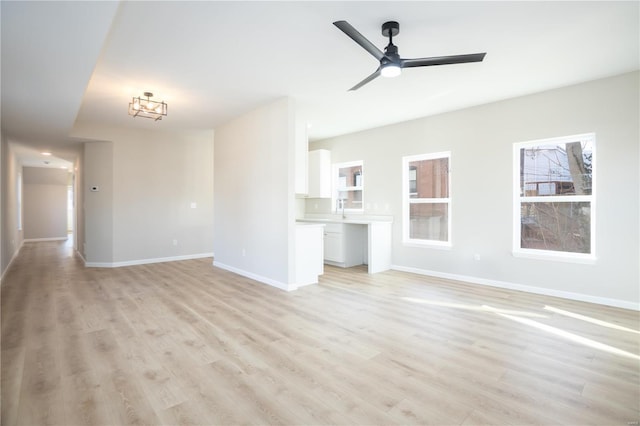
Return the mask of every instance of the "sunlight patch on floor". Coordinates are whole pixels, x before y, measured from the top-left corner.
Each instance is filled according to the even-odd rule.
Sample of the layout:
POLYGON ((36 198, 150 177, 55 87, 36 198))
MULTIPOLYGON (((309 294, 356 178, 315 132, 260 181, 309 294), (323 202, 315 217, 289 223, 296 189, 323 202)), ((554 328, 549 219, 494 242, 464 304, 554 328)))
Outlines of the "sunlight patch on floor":
POLYGON ((599 342, 594 340, 583 337, 570 332, 529 319, 502 313, 496 312, 498 315, 512 320, 547 332, 566 339, 567 340, 587 346, 596 349, 617 355, 633 359, 640 360, 640 356, 599 342))
POLYGON ((632 329, 622 326, 590 317, 582 315, 552 307, 548 305, 544 307, 545 310, 560 314, 566 316, 584 321, 595 324, 605 327, 628 332, 638 334, 640 334, 640 331, 632 329))
POLYGON ((470 305, 439 301, 418 298, 406 297, 402 297, 402 299, 413 303, 446 307, 469 310, 480 311, 484 311, 494 313, 501 313, 540 318, 548 318, 547 315, 523 311, 518 311, 495 308, 485 305, 470 305))
MULTIPOLYGON (((431 300, 422 298, 402 297, 401 299, 412 303, 476 311, 482 311, 495 314, 532 327, 542 330, 570 341, 577 343, 599 350, 633 359, 640 360, 640 356, 594 340, 586 338, 559 328, 544 324, 525 317, 546 318, 550 316, 531 312, 495 308, 487 305, 473 305, 431 300)), ((638 331, 607 322, 555 308, 547 305, 543 307, 545 311, 552 312, 606 327, 640 334, 638 331)))

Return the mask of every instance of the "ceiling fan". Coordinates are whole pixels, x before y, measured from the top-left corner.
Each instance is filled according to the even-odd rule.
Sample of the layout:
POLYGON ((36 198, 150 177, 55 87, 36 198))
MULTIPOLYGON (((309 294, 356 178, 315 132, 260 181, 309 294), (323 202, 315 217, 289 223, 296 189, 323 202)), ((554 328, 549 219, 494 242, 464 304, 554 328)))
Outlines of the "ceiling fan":
POLYGON ((345 21, 336 21, 333 24, 377 59, 381 63, 376 71, 348 90, 354 91, 375 79, 380 75, 387 77, 394 77, 400 75, 402 68, 406 68, 477 62, 481 62, 484 58, 487 52, 481 53, 409 59, 401 58, 398 53, 398 47, 393 44, 392 40, 399 32, 399 23, 395 21, 389 21, 382 24, 382 35, 389 38, 389 43, 385 48, 384 53, 360 33, 351 25, 345 21))

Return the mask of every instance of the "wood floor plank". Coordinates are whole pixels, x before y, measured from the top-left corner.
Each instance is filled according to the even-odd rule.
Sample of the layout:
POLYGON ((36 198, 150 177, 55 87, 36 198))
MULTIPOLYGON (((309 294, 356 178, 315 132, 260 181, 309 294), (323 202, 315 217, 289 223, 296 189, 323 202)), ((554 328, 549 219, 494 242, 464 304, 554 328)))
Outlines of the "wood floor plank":
POLYGON ((18 407, 19 399, 14 396, 20 395, 22 383, 25 356, 26 350, 24 346, 4 349, 4 346, 0 352, 1 361, 0 384, 1 405, 0 416, 0 424, 17 424, 18 407))
POLYGON ((104 384, 107 389, 107 398, 109 401, 109 406, 112 410, 110 415, 117 419, 116 424, 131 425, 149 425, 160 424, 159 418, 156 412, 151 405, 141 389, 141 387, 131 372, 118 369, 108 375, 104 375, 99 376, 99 380, 104 384))
POLYGON ((45 425, 68 426, 69 423, 65 415, 63 398, 61 389, 56 389, 48 392, 35 394, 23 391, 20 398, 19 407, 16 423, 18 425, 45 425))
POLYGON ((91 371, 83 371, 67 376, 62 379, 62 390, 64 402, 65 417, 69 425, 111 425, 118 424, 119 418, 113 414, 112 407, 113 401, 110 400, 104 390, 104 386, 95 373, 91 371))
POLYGON ((431 425, 454 424, 461 424, 469 415, 471 410, 459 404, 454 403, 455 407, 448 404, 443 406, 441 400, 425 400, 414 397, 404 399, 391 410, 390 414, 395 418, 397 423, 408 425, 431 425))
POLYGON ((65 242, 26 243, 4 278, 1 289, 2 424, 122 425, 127 424, 171 425, 248 424, 325 425, 377 424, 502 425, 598 425, 631 424, 640 420, 640 316, 639 312, 393 271, 369 275, 364 267, 344 269, 327 266, 319 284, 288 293, 211 266, 211 258, 109 269, 85 268, 65 242))

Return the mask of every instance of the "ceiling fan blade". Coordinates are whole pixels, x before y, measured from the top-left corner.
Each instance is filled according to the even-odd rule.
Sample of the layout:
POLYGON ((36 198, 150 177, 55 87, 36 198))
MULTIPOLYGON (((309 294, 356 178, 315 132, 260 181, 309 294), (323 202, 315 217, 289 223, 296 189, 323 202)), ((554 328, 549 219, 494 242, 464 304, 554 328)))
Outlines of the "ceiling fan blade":
POLYGON ((350 89, 348 90, 350 91, 354 91, 358 89, 376 78, 380 75, 380 69, 379 67, 376 71, 354 86, 350 89))
POLYGON ((358 44, 366 50, 372 55, 379 61, 385 56, 383 52, 372 43, 347 22, 345 21, 337 21, 332 23, 358 44))
POLYGON ((482 62, 487 52, 481 53, 448 56, 424 58, 408 59, 401 59, 401 67, 403 68, 418 67, 440 65, 455 64, 475 62, 482 62))

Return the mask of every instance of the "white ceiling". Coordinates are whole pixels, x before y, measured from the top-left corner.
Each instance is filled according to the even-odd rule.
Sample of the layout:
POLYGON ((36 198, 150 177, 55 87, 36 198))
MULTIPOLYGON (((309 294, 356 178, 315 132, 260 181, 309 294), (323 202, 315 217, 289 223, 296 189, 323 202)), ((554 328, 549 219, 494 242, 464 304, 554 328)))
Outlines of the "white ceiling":
POLYGON ((64 160, 72 160, 77 141, 69 136, 77 120, 126 127, 180 130, 211 128, 284 95, 296 98, 300 116, 311 123, 310 139, 320 139, 640 69, 640 15, 638 1, 618 2, 482 2, 318 2, 222 1, 30 2, 1 1, 2 81, 2 130, 12 140, 38 151, 49 150, 64 160), (396 79, 379 78, 355 92, 346 91, 377 68, 376 60, 331 24, 345 19, 382 50, 388 41, 380 34, 380 25, 387 20, 400 21, 400 33, 394 40, 404 58, 487 52, 485 60, 479 63, 408 69, 396 79), (169 115, 160 122, 127 116, 128 101, 148 90, 169 104, 169 115))

